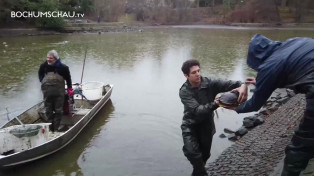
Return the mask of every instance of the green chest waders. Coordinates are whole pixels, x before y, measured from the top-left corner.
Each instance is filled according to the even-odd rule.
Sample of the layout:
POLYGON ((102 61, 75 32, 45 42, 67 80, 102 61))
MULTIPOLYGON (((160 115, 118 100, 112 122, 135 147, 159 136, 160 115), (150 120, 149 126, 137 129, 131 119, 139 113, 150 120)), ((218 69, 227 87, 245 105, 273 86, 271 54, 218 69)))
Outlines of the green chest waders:
POLYGON ((64 97, 65 91, 65 81, 63 77, 57 73, 53 72, 48 72, 43 79, 42 82, 41 88, 43 93, 44 98, 44 102, 46 110, 46 115, 48 119, 48 121, 52 123, 51 131, 57 131, 60 125, 61 119, 63 112, 64 97))

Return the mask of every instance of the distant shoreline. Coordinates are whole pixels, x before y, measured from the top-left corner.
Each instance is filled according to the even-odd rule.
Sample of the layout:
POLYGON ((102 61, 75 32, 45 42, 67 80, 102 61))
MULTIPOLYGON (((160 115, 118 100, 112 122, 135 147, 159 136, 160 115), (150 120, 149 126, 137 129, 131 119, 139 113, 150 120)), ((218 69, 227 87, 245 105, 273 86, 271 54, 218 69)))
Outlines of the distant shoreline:
POLYGON ((145 29, 158 28, 170 28, 207 29, 225 29, 248 30, 301 30, 314 30, 314 23, 305 23, 299 24, 293 23, 281 24, 259 23, 241 23, 219 24, 201 24, 197 23, 189 24, 167 25, 138 23, 133 24, 115 23, 88 23, 84 24, 74 24, 73 26, 69 26, 65 27, 62 31, 48 30, 37 28, 0 28, 0 37, 28 36, 47 35, 73 34, 80 33, 95 33, 118 32, 141 32, 145 29))

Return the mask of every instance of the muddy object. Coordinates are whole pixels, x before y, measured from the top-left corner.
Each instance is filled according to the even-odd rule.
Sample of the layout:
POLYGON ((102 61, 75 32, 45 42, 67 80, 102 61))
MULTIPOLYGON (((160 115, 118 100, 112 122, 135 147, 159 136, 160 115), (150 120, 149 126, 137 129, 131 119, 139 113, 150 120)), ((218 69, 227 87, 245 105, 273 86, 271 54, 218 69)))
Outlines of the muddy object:
POLYGON ((263 115, 270 115, 271 113, 269 109, 268 111, 268 109, 264 107, 260 109, 259 113, 263 115))
POLYGON ((222 134, 219 135, 220 138, 226 138, 226 135, 222 133, 222 134))
POLYGON ((236 132, 228 128, 224 128, 224 132, 227 133, 232 134, 230 133, 234 133, 236 132))
POLYGON ((251 128, 255 126, 254 123, 254 121, 249 119, 244 119, 243 122, 243 126, 247 128, 251 128))
POLYGON ((243 119, 243 126, 247 128, 251 128, 262 124, 264 123, 264 119, 260 116, 256 115, 252 116, 246 117, 243 119))
POLYGON ((254 124, 255 126, 260 125, 264 123, 264 119, 262 117, 258 117, 254 120, 254 124))
POLYGON ((248 131, 245 127, 244 127, 242 127, 238 129, 235 133, 236 136, 241 136, 241 137, 249 132, 248 131))
POLYGON ((234 134, 230 134, 229 136, 228 134, 228 139, 232 141, 234 141, 238 140, 238 136, 237 136, 234 134))
POLYGON ((220 106, 225 107, 237 107, 239 105, 238 101, 239 93, 237 92, 223 92, 225 93, 221 93, 221 95, 218 100, 220 106))

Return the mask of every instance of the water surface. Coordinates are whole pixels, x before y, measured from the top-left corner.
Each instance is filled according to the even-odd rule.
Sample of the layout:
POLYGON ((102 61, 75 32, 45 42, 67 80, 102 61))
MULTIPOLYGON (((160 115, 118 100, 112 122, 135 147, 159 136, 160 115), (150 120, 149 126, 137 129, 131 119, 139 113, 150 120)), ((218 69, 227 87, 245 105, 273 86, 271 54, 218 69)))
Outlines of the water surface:
MULTIPOLYGON (((255 76, 255 72, 246 66, 246 58, 248 43, 255 33, 261 33, 272 39, 279 40, 284 40, 291 37, 302 36, 314 37, 314 33, 310 31, 229 29, 161 28, 159 29, 149 29, 143 32, 125 33, 85 34, 0 38, 0 124, 29 108, 36 103, 42 100, 37 73, 40 64, 45 60, 46 54, 49 50, 54 49, 58 51, 62 61, 70 67, 73 82, 80 82, 85 49, 88 51, 83 81, 100 81, 114 85, 113 93, 110 101, 71 144, 55 154, 31 163, 17 169, 0 172, 0 175, 73 175, 138 176, 173 176, 190 175, 191 167, 181 150, 183 144, 180 129, 183 113, 183 106, 179 98, 178 92, 185 79, 180 69, 183 62, 191 58, 198 59, 201 63, 201 75, 224 79, 243 80, 248 76, 255 76), (10 113, 6 114, 6 107, 10 113), (5 41, 7 46, 3 45, 5 41)), ((214 138, 212 149, 212 156, 209 161, 213 161, 224 149, 233 143, 221 138, 217 137, 223 132, 223 128, 238 129, 242 124, 242 119, 246 114, 239 115, 232 111, 219 108, 215 117, 217 132, 214 138)))

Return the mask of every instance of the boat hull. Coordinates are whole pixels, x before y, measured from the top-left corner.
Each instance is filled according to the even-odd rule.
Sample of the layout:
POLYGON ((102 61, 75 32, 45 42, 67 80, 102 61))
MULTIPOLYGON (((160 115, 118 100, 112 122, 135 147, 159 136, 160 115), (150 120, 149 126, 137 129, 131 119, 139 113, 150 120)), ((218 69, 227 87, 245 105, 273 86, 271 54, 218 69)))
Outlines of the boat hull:
MULTIPOLYGON (((110 84, 110 88, 102 98, 94 105, 92 109, 88 112, 74 125, 63 134, 58 137, 48 141, 45 143, 36 147, 21 152, 17 152, 9 155, 3 156, 5 155, 0 155, 0 166, 1 168, 14 166, 18 165, 39 159, 46 156, 56 152, 66 146, 78 136, 79 134, 89 122, 106 103, 110 98, 112 91, 113 86, 111 85, 110 84)), ((35 105, 34 107, 36 106, 37 107, 39 105, 35 105)))

